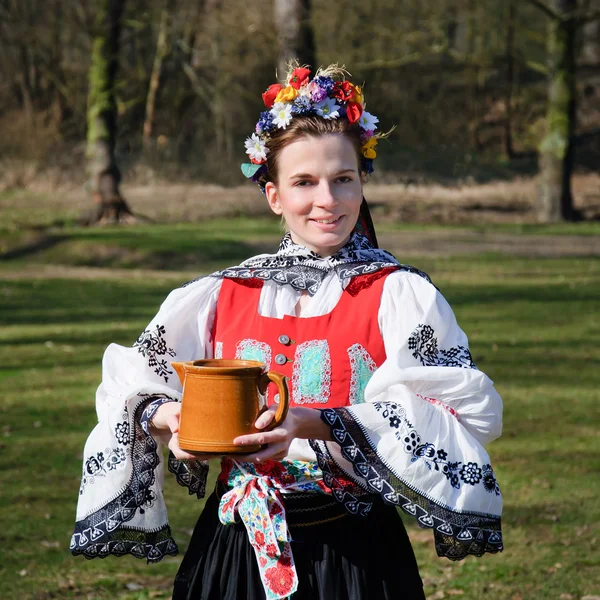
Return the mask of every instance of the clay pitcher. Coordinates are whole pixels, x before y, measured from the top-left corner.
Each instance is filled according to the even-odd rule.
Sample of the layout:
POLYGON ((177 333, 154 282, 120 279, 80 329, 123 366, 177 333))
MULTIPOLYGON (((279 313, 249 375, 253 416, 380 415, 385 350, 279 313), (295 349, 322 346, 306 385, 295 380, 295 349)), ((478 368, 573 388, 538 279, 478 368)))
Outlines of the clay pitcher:
POLYGON ((195 361, 171 363, 177 372, 183 386, 183 392, 178 439, 181 448, 189 452, 224 454, 239 453, 246 454, 261 450, 261 445, 235 446, 233 441, 237 436, 259 432, 253 425, 260 413, 266 410, 265 392, 270 382, 278 386, 279 402, 275 418, 266 430, 272 429, 280 425, 287 415, 289 395, 285 377, 276 371, 263 372, 264 364, 258 361, 217 359, 204 359, 195 361))

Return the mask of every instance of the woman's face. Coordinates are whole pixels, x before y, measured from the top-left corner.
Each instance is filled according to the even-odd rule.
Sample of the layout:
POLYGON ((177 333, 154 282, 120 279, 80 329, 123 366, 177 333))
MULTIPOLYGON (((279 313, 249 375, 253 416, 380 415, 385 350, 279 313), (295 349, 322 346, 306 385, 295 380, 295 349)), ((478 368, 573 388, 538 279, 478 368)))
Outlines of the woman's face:
POLYGON ((274 213, 283 216, 290 231, 293 241, 308 248, 322 256, 330 256, 339 250, 348 240, 358 219, 362 197, 362 184, 356 152, 351 142, 341 134, 329 134, 321 137, 306 136, 283 148, 278 158, 278 176, 277 183, 268 182, 265 191, 270 206, 274 213))

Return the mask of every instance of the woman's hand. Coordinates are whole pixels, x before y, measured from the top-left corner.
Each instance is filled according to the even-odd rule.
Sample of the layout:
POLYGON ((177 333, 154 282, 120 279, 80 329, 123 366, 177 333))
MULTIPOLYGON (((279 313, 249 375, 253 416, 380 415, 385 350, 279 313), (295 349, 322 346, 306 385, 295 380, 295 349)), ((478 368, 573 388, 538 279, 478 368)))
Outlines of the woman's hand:
MULTIPOLYGON (((234 445, 245 446, 258 444, 263 445, 268 444, 267 448, 248 455, 230 455, 234 460, 249 462, 262 462, 268 460, 281 460, 287 456, 291 442, 294 438, 331 440, 329 427, 321 419, 321 412, 316 409, 296 407, 289 409, 285 420, 277 427, 269 431, 262 431, 258 433, 240 436, 234 439, 234 445)), ((271 406, 268 410, 261 414, 255 422, 255 427, 260 430, 267 428, 273 420, 278 406, 271 406)))
POLYGON ((181 406, 181 402, 168 402, 161 405, 157 410, 151 420, 151 434, 155 437, 160 437, 167 445, 169 449, 178 460, 207 460, 214 457, 211 455, 206 455, 192 454, 180 448, 178 439, 178 435, 180 420, 181 406))

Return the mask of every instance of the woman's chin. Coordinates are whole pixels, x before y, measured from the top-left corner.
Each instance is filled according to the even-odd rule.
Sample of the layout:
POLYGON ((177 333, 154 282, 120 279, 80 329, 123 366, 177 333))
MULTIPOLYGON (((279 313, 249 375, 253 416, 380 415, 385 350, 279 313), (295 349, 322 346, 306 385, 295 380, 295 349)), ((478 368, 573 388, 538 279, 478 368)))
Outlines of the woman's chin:
POLYGON ((349 233, 340 234, 330 233, 312 237, 308 242, 316 253, 322 256, 329 256, 335 253, 344 246, 350 237, 349 233))

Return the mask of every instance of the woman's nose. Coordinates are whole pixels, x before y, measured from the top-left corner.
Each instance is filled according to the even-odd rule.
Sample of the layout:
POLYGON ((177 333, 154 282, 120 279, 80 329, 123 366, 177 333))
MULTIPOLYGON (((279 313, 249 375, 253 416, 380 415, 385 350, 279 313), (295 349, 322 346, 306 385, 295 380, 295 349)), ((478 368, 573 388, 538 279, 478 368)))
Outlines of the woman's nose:
POLYGON ((335 206, 338 202, 333 189, 329 183, 323 183, 318 187, 317 194, 315 200, 315 204, 326 208, 335 206))

